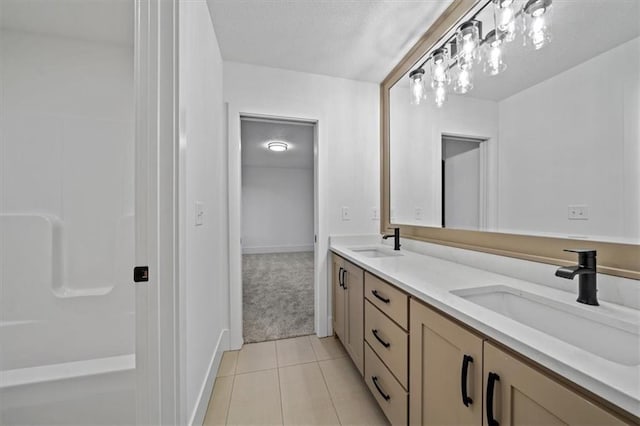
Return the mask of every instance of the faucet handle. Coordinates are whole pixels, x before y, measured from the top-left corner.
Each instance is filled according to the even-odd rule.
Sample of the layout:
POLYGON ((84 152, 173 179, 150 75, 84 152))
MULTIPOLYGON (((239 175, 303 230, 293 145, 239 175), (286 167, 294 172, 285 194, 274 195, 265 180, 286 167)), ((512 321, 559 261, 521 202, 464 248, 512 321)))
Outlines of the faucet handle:
POLYGON ((576 253, 578 254, 578 262, 581 267, 587 267, 595 270, 596 266, 596 261, 597 251, 593 249, 564 249, 563 251, 567 252, 576 253))
POLYGON ((581 254, 593 254, 595 255, 597 253, 596 250, 592 249, 563 249, 563 251, 568 252, 576 253, 581 254))

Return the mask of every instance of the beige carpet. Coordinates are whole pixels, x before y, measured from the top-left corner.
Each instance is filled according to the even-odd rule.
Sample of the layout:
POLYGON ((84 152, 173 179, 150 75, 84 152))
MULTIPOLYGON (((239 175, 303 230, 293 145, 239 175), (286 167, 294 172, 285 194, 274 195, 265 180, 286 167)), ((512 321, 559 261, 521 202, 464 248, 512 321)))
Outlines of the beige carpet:
POLYGON ((313 252, 291 253, 247 254, 243 256, 243 335, 245 343, 249 343, 280 339, 310 334, 314 333, 314 299, 313 276, 314 265, 313 252))

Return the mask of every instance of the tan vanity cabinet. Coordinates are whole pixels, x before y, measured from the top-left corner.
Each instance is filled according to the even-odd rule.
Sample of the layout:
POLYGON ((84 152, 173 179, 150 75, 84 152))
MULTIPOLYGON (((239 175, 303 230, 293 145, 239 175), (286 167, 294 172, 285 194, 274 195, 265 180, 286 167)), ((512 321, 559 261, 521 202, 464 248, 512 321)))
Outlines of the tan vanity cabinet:
POLYGON ((363 294, 364 280, 364 271, 352 263, 334 254, 332 258, 333 296, 333 326, 334 332, 340 339, 361 374, 364 374, 364 341, 363 337, 364 317, 364 298, 363 294))
POLYGON ((374 305, 404 329, 408 329, 408 323, 409 299, 408 295, 397 288, 375 276, 367 272, 365 275, 365 297, 374 305))
POLYGON ((485 391, 484 402, 486 413, 483 420, 483 425, 492 426, 496 425, 505 426, 521 424, 566 425, 614 425, 625 424, 619 419, 548 376, 488 342, 484 344, 484 387, 485 391))
POLYGON ((410 425, 480 425, 482 421, 482 397, 483 339, 412 298, 410 305, 410 379, 410 425))

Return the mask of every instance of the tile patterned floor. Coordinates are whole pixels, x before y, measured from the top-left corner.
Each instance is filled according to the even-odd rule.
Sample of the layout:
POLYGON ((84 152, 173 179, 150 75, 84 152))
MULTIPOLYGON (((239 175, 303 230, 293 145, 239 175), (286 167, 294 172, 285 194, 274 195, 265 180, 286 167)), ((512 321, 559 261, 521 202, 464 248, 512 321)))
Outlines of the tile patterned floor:
POLYGON ((305 336, 296 338, 245 345, 240 351, 232 351, 224 353, 204 422, 204 426, 223 425, 388 425, 387 420, 339 341, 333 337, 320 339, 315 336, 305 336))

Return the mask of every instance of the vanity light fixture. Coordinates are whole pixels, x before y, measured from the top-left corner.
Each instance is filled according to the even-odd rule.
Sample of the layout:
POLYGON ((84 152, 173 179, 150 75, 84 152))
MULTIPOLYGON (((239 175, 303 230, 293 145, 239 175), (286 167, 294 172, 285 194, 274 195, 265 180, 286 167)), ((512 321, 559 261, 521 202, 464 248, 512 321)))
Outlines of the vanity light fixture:
POLYGON ((438 107, 442 107, 447 98, 447 91, 446 86, 450 83, 448 50, 445 47, 435 50, 430 57, 431 65, 431 74, 432 78, 431 82, 431 86, 434 91, 434 102, 438 107))
POLYGON ((452 58, 458 58, 451 66, 453 89, 454 92, 460 94, 464 94, 470 91, 473 87, 473 74, 472 67, 464 64, 459 58, 457 46, 458 46, 457 41, 452 41, 450 44, 450 49, 452 58))
POLYGON ((505 61, 504 46, 507 34, 493 30, 487 34, 484 47, 485 51, 484 67, 483 69, 485 73, 493 76, 502 72, 506 69, 507 65, 505 61))
POLYGON ((552 0, 528 0, 524 7, 524 20, 525 24, 524 45, 531 45, 536 51, 547 45, 551 40, 552 0))
POLYGON ((278 152, 282 152, 287 151, 288 147, 288 143, 281 141, 272 141, 267 144, 268 149, 271 151, 278 152))
POLYGON ((425 72, 423 68, 419 68, 414 70, 410 72, 410 83, 411 105, 419 105, 422 100, 426 99, 425 81, 425 72))
POLYGON ((515 39, 517 32, 518 13, 515 8, 515 0, 493 0, 494 10, 494 17, 495 31, 503 37, 505 42, 510 42, 515 39))
POLYGON ((473 67, 475 63, 483 62, 483 71, 490 75, 496 75, 508 68, 505 59, 505 45, 515 39, 518 34, 523 34, 524 46, 531 45, 537 51, 551 42, 551 20, 553 0, 527 0, 522 7, 516 7, 517 0, 488 0, 470 19, 459 26, 454 34, 437 47, 417 68, 410 72, 411 104, 419 104, 425 96, 425 86, 424 67, 430 62, 431 85, 436 105, 441 108, 447 98, 447 86, 451 85, 454 93, 465 94, 473 89, 473 67), (482 31, 483 23, 476 18, 489 4, 493 5, 493 14, 494 28, 483 37, 482 31))
POLYGON ((460 25, 456 34, 457 56, 457 62, 460 69, 470 69, 479 57, 479 53, 481 24, 480 21, 475 20, 471 20, 460 25))

